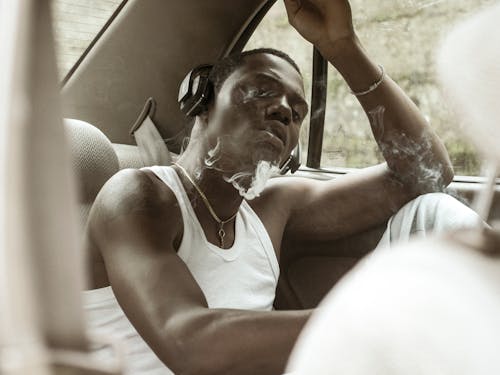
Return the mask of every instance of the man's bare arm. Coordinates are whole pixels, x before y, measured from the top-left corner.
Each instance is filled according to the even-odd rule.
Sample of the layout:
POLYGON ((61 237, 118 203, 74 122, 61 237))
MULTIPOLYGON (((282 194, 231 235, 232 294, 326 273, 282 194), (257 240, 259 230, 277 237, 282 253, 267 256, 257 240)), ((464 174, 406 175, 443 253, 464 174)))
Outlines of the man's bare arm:
POLYGON ((143 171, 121 171, 105 185, 95 203, 90 216, 89 234, 99 247, 104 258, 108 276, 114 292, 125 313, 140 334, 163 362, 178 374, 281 374, 297 336, 309 316, 310 311, 263 312, 228 309, 209 309, 205 297, 183 261, 175 254, 174 245, 182 228, 182 218, 173 193, 160 182, 156 182, 143 171))
MULTIPOLYGON (((358 98, 370 121, 373 133, 387 163, 361 171, 354 175, 325 183, 298 180, 289 193, 302 199, 291 200, 297 202, 288 226, 288 233, 304 236, 342 236, 357 232, 382 222, 409 200, 422 193, 441 190, 452 180, 453 171, 446 149, 414 104, 396 84, 386 75, 376 89, 358 98)), ((381 79, 381 68, 367 56, 352 27, 351 10, 347 0, 285 0, 290 23, 308 40, 314 44, 322 54, 342 75, 353 92, 362 92, 381 79)))
MULTIPOLYGON (((402 90, 389 76, 385 75, 380 85, 370 93, 357 97, 369 119, 374 137, 389 167, 390 176, 403 184, 410 194, 414 195, 424 192, 439 190, 445 187, 453 179, 453 170, 446 149, 417 107, 402 90)), ((381 69, 371 61, 356 38, 338 42, 336 48, 332 46, 321 52, 330 59, 354 92, 363 91, 372 83, 378 81, 381 76, 381 69)))

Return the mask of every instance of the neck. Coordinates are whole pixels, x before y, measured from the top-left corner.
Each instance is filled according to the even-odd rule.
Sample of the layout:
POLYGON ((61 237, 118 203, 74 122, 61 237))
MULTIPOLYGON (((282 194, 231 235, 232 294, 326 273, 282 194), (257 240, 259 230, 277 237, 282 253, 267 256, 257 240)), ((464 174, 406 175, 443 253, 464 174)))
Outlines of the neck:
MULTIPOLYGON (((243 199, 235 188, 229 183, 225 181, 221 172, 211 168, 206 167, 204 160, 206 156, 206 152, 197 152, 189 148, 176 162, 183 167, 196 184, 202 191, 205 195, 214 211, 221 220, 226 220, 237 212, 243 199)), ((183 176, 182 179, 187 192, 192 195, 200 195, 192 185, 190 181, 183 176)), ((201 202, 201 197, 197 197, 197 201, 201 202)))

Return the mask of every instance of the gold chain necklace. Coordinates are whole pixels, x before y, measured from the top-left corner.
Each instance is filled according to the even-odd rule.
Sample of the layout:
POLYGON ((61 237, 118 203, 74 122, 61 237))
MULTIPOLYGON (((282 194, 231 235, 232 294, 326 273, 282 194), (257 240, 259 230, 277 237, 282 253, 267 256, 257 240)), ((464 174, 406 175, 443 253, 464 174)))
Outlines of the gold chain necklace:
POLYGON ((230 222, 236 218, 238 211, 231 216, 231 217, 226 220, 221 220, 217 215, 210 204, 206 196, 198 185, 194 181, 185 169, 180 165, 176 163, 172 163, 177 166, 194 187, 197 191, 201 197, 209 212, 213 218, 217 222, 219 229, 217 233, 219 237, 220 243, 220 247, 224 249, 224 238, 226 234, 223 227, 226 223, 230 222))

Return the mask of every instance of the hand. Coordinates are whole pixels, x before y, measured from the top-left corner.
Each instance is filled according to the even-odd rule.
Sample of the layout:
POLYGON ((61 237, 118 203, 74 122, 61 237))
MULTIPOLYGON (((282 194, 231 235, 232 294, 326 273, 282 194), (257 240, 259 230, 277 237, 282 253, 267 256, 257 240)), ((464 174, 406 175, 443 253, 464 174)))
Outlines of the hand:
POLYGON ((328 45, 333 46, 339 41, 346 40, 355 40, 355 34, 352 22, 352 18, 351 9, 348 0, 284 0, 289 22, 305 39, 312 43, 320 50, 328 45))

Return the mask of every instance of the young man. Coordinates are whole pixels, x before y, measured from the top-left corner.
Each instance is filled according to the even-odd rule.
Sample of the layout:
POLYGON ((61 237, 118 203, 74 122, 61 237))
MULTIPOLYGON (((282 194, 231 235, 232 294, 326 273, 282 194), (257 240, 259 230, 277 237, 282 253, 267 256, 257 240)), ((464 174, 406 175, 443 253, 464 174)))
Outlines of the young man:
POLYGON ((348 0, 321 0, 299 1, 285 0, 290 23, 317 48, 343 76, 371 119, 374 134, 387 162, 334 181, 321 182, 298 178, 274 179, 263 189, 263 180, 287 159, 298 141, 299 130, 307 111, 301 75, 291 61, 281 53, 271 51, 250 53, 230 63, 222 61, 212 75, 214 91, 206 109, 196 117, 190 144, 174 166, 121 171, 105 185, 96 200, 90 216, 88 236, 93 265, 93 290, 86 292, 87 307, 97 326, 104 317, 104 325, 121 333, 135 347, 130 355, 129 369, 133 374, 169 373, 160 360, 177 374, 278 374, 283 370, 290 351, 311 311, 271 311, 278 277, 281 242, 283 238, 334 240, 385 221, 407 202, 419 195, 443 187, 451 181, 453 172, 445 149, 414 105, 394 82, 365 53, 353 30, 348 0), (432 169, 437 177, 431 181, 422 171, 432 169))

